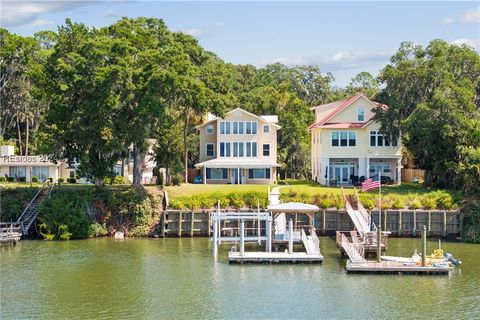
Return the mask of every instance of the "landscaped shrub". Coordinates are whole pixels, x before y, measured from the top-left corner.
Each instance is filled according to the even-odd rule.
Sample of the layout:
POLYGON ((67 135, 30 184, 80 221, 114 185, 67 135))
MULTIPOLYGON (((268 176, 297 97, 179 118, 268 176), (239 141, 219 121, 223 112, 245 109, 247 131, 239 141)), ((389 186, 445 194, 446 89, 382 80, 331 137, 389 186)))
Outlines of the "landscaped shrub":
POLYGON ((239 193, 230 193, 228 196, 228 197, 230 201, 230 206, 236 208, 241 208, 245 206, 245 202, 243 196, 243 194, 239 193))
POLYGON ((174 177, 173 175, 171 182, 172 180, 172 185, 175 186, 179 186, 182 180, 180 176, 179 175, 175 175, 174 177))
POLYGON ((391 199, 391 208, 394 209, 404 209, 406 205, 405 202, 401 196, 395 195, 393 196, 392 194, 391 199))
POLYGON ((8 177, 7 180, 9 182, 14 182, 15 181, 14 177, 8 177))
POLYGON ((32 178, 32 182, 38 182, 38 177, 34 176, 32 178))
POLYGON ((451 195, 443 191, 435 191, 434 194, 436 201, 436 207, 440 209, 445 209, 449 210, 454 208, 455 206, 453 198, 451 195))
POLYGON ((59 185, 60 184, 64 182, 64 178, 59 178, 58 181, 59 185))
POLYGON ((67 182, 70 183, 75 184, 77 182, 76 178, 67 178, 67 182))
POLYGON ((26 177, 19 177, 18 180, 20 182, 26 182, 26 177))
POLYGON ((411 200, 408 207, 411 209, 416 210, 416 209, 420 209, 422 206, 422 204, 419 198, 415 198, 411 200))
POLYGON ((375 207, 375 201, 369 197, 367 198, 361 199, 361 202, 365 209, 371 210, 372 209, 375 207))
POLYGON ((7 179, 3 176, 1 177, 0 178, 0 182, 5 182, 6 180, 7 179))
POLYGON ((421 200, 422 207, 425 209, 432 209, 436 208, 436 200, 434 196, 429 194, 427 194, 422 196, 420 202, 421 200))
POLYGON ((128 180, 125 177, 116 175, 118 176, 112 177, 105 177, 104 180, 105 185, 116 185, 129 184, 128 180))

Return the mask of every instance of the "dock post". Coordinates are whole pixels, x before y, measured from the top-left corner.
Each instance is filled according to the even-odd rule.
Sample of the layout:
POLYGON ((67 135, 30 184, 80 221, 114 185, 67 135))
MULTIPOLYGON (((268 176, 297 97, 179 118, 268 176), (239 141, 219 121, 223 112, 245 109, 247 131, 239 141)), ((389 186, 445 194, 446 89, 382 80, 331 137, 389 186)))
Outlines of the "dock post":
POLYGON ((245 251, 245 247, 244 230, 244 223, 243 218, 240 223, 240 255, 243 256, 244 256, 245 251))
POLYGON ((443 213, 443 237, 446 237, 447 235, 447 214, 445 210, 443 213))
POLYGON ((290 217, 289 224, 289 248, 288 250, 291 255, 293 252, 293 222, 291 218, 290 217))
POLYGON ((426 265, 426 243, 427 237, 426 228, 425 224, 422 228, 422 266, 425 267, 426 265))
POLYGON ((378 225, 377 228, 377 262, 381 262, 381 248, 382 240, 381 225, 378 225))
POLYGON ((181 210, 178 214, 178 237, 181 237, 182 235, 182 221, 183 217, 182 212, 181 210))
POLYGON ((190 237, 193 237, 194 235, 194 227, 195 217, 194 219, 195 214, 193 210, 192 210, 191 214, 190 229, 190 237))
POLYGON ((217 241, 218 231, 218 223, 216 219, 214 219, 216 218, 212 219, 213 225, 213 239, 212 243, 213 247, 213 255, 215 260, 217 259, 217 255, 218 249, 217 245, 218 245, 217 241))
POLYGON ((267 237, 266 246, 266 250, 267 252, 271 252, 272 250, 272 224, 271 217, 269 217, 266 223, 266 229, 267 237))

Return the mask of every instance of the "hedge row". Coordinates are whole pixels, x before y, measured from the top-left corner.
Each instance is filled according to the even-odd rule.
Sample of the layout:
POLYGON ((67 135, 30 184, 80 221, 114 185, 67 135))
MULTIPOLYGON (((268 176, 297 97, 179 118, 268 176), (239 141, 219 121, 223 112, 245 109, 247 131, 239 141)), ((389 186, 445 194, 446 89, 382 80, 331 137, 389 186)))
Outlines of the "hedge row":
POLYGON ((180 196, 170 200, 169 207, 173 209, 188 209, 192 210, 197 209, 210 209, 216 207, 219 203, 221 208, 238 208, 236 209, 247 207, 256 208, 259 204, 261 208, 266 208, 268 204, 268 198, 267 193, 263 192, 248 191, 244 192, 234 192, 226 194, 224 193, 200 193, 190 196, 180 196))
MULTIPOLYGON (((420 195, 418 194, 405 194, 401 195, 395 194, 389 194, 382 196, 381 207, 383 209, 455 209, 458 205, 452 195, 445 191, 440 190, 420 195)), ((303 193, 298 193, 293 190, 289 190, 289 192, 281 195, 282 201, 286 202, 293 201, 307 203, 312 203, 324 209, 333 208, 341 209, 345 208, 345 204, 342 195, 329 193, 320 193, 313 196, 303 193)), ((378 194, 370 193, 361 193, 359 196, 361 202, 366 209, 373 209, 380 207, 380 198, 378 194)))

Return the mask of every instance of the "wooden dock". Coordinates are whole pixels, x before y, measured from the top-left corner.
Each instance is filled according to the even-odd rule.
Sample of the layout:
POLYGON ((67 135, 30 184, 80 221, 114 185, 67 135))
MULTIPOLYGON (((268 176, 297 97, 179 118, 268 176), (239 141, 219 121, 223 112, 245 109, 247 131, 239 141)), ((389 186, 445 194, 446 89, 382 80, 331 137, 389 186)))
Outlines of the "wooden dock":
POLYGON ((230 263, 323 263, 323 256, 320 254, 312 255, 305 252, 295 252, 291 253, 279 252, 244 252, 243 256, 240 252, 236 252, 230 251, 228 257, 230 263))
POLYGON ((355 273, 378 274, 404 274, 427 275, 448 275, 450 270, 448 267, 421 266, 414 264, 408 264, 391 261, 384 261, 378 262, 374 261, 354 262, 348 259, 346 269, 348 273, 355 273))

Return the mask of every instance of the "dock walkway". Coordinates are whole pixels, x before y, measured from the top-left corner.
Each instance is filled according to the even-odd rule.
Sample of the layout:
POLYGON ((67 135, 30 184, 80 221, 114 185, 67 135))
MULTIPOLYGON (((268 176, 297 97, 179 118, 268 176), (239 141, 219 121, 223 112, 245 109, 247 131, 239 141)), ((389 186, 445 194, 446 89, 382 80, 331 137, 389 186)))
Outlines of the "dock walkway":
POLYGON ((354 262, 348 260, 347 262, 346 269, 348 273, 358 273, 381 274, 411 274, 438 275, 448 275, 450 271, 448 267, 423 266, 407 264, 391 261, 384 261, 378 262, 374 261, 354 262))
POLYGON ((291 253, 279 252, 244 252, 243 256, 240 252, 235 252, 231 251, 228 256, 230 263, 323 263, 323 256, 320 254, 309 254, 305 252, 295 252, 291 253))

